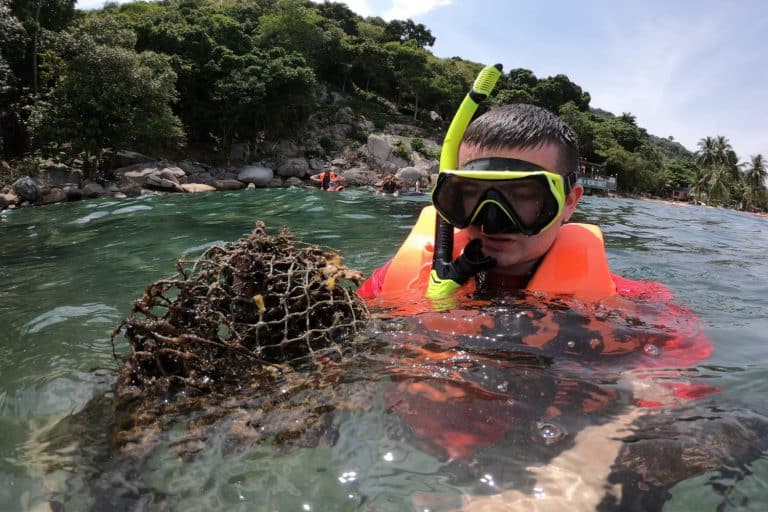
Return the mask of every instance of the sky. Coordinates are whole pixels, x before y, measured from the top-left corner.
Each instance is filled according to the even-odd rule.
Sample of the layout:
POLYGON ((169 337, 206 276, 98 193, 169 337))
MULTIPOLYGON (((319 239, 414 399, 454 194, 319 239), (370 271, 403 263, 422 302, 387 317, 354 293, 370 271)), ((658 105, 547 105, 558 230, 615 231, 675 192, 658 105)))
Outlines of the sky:
MULTIPOLYGON (((591 94, 591 106, 620 115, 627 111, 635 116, 638 125, 659 137, 671 136, 690 150, 696 150, 698 141, 705 136, 726 136, 743 162, 759 152, 768 158, 768 12, 761 1, 741 0, 728 1, 690 0, 597 1, 537 0, 349 0, 344 3, 361 16, 379 16, 387 20, 409 18, 426 26, 437 39, 431 53, 444 58, 455 56, 483 64, 502 63, 506 71, 515 68, 528 68, 539 78, 562 74, 591 94)), ((79 0, 77 8, 101 7, 103 0, 79 0)))

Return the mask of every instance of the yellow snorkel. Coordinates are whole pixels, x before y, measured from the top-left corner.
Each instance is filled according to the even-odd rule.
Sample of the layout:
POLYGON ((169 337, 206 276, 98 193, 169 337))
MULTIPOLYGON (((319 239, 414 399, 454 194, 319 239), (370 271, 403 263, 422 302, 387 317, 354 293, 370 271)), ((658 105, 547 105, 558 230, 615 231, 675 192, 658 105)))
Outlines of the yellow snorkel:
MULTIPOLYGON (((467 266, 472 266, 478 263, 485 266, 494 265, 486 259, 480 262, 473 262, 464 257, 452 262, 453 246, 453 226, 438 215, 436 221, 433 263, 426 295, 428 299, 434 300, 447 298, 468 279, 463 277, 467 266)), ((458 149, 465 131, 480 103, 486 100, 492 91, 502 73, 502 64, 488 65, 481 70, 461 104, 449 126, 442 146, 439 170, 458 169, 458 149)), ((469 252, 469 244, 464 253, 469 252)))

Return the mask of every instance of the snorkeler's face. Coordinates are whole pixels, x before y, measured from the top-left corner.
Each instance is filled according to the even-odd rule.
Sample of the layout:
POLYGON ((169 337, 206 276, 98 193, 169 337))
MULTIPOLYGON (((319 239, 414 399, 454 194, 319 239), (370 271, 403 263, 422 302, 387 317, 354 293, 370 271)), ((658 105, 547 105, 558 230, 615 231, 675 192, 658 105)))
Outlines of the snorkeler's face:
MULTIPOLYGON (((527 236, 521 233, 485 233, 480 225, 470 225, 465 229, 472 239, 480 239, 483 244, 482 250, 485 255, 496 259, 498 265, 492 270, 498 273, 522 275, 531 270, 536 262, 549 250, 557 236, 562 222, 570 218, 583 192, 581 185, 575 185, 565 199, 562 211, 550 227, 535 235, 527 236)), ((473 160, 496 157, 523 160, 537 165, 544 169, 560 169, 560 151, 557 145, 549 143, 533 148, 508 148, 491 150, 462 144, 459 151, 459 168, 473 160)))

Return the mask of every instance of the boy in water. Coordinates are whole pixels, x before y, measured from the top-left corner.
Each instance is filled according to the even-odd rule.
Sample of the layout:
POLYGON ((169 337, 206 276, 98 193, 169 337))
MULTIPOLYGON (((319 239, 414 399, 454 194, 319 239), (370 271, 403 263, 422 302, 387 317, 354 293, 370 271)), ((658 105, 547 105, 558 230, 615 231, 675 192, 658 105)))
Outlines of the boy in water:
MULTIPOLYGON (((651 299, 663 305, 649 325, 674 325, 652 341, 606 331, 616 325, 589 320, 579 333, 586 342, 575 341, 565 312, 549 311, 516 342, 534 349, 570 357, 578 350, 586 358, 622 355, 643 357, 659 349, 663 355, 644 364, 659 367, 685 368, 710 355, 711 343, 700 334, 697 319, 687 310, 672 303, 670 291, 658 283, 632 281, 610 273, 598 227, 568 224, 583 194, 583 188, 577 181, 579 153, 576 134, 555 115, 534 105, 512 104, 490 110, 468 125, 458 152, 458 169, 441 171, 432 196, 434 208, 424 209, 431 217, 419 223, 395 257, 374 272, 357 292, 373 304, 398 307, 405 301, 401 292, 417 290, 421 298, 429 285, 435 213, 455 227, 456 253, 465 250, 453 263, 455 281, 489 296, 514 295, 521 290, 542 291, 555 295, 573 295, 595 301, 607 298, 651 299)), ((475 452, 504 439, 517 423, 557 418, 562 414, 609 410, 618 398, 614 389, 593 388, 565 379, 552 390, 552 404, 536 404, 537 418, 523 418, 509 406, 509 394, 477 385, 469 371, 452 380, 434 378, 431 369, 454 356, 451 347, 440 346, 436 352, 427 347, 436 344, 428 340, 422 352, 402 368, 427 368, 424 376, 403 373, 391 398, 392 410, 405 418, 410 430, 426 449, 449 459, 468 460, 475 452)), ((599 442, 604 460, 585 485, 600 487, 621 447, 620 435, 644 410, 636 407, 603 425, 584 428, 576 438, 578 446, 592 447, 580 458, 569 457, 576 475, 581 464, 598 460, 594 442, 599 442)), ((633 395, 635 405, 646 407, 662 406, 711 393, 711 388, 675 382, 660 387, 645 380, 636 382, 645 392, 633 395)), ((468 329, 478 329, 477 317, 466 322, 450 316, 445 331, 455 335, 467 330, 461 323, 476 323, 468 329)), ((484 360, 481 351, 474 361, 494 372, 494 358, 484 360)), ((508 494, 498 505, 511 498, 525 504, 530 497, 527 493, 508 494)), ((496 324, 495 329, 510 333, 520 325, 508 326, 496 324)), ((429 314, 420 316, 420 326, 427 326, 429 314)), ((542 482, 550 477, 542 471, 542 482)))

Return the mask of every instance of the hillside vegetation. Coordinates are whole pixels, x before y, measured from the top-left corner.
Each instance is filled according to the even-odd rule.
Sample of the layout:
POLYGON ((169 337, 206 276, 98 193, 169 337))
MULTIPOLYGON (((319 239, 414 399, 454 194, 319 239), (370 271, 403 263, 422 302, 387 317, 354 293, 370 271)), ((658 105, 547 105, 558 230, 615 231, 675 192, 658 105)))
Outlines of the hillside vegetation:
MULTIPOLYGON (((376 17, 361 17, 339 2, 319 4, 300 0, 172 0, 108 5, 97 11, 77 11, 72 0, 0 0, 0 155, 16 169, 52 155, 77 158, 92 175, 99 173, 103 148, 126 149, 171 157, 187 154, 208 155, 227 150, 233 142, 246 142, 263 151, 284 137, 296 137, 318 105, 318 91, 330 89, 355 96, 360 111, 379 129, 406 118, 434 129, 435 114, 448 121, 483 64, 456 57, 438 58, 429 51, 436 40, 428 28, 411 20, 386 21, 376 17)), ((616 175, 621 192, 669 196, 674 189, 689 188, 697 197, 710 203, 765 209, 766 205, 763 156, 757 154, 748 165, 740 164, 725 136, 703 138, 695 155, 673 140, 648 134, 630 113, 613 114, 592 106, 590 94, 563 74, 541 78, 511 62, 502 62, 506 71, 487 106, 526 101, 551 109, 578 132, 584 159, 604 166, 606 174, 616 175)))

